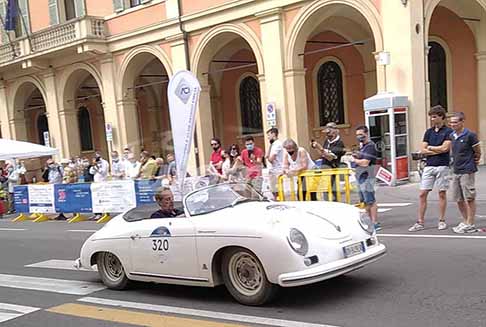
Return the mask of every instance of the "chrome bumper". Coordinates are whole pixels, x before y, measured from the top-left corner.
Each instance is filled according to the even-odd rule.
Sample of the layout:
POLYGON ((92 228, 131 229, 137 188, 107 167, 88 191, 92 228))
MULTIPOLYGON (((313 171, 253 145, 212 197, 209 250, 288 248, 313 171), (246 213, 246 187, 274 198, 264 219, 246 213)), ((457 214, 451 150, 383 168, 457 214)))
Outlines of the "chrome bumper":
POLYGON ((314 268, 308 269, 302 271, 282 274, 278 276, 278 284, 283 287, 291 287, 305 285, 315 283, 341 275, 363 267, 366 265, 378 260, 386 254, 386 248, 382 243, 370 248, 367 248, 365 253, 348 258, 339 260, 326 264, 321 265, 314 268))

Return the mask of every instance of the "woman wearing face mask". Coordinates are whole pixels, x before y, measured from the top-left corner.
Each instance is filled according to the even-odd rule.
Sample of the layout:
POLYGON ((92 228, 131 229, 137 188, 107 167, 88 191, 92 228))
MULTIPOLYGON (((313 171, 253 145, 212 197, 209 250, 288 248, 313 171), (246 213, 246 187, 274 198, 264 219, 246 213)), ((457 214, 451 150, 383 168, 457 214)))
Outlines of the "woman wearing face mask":
POLYGON ((223 179, 232 182, 243 181, 245 177, 244 170, 245 168, 241 159, 240 154, 239 148, 237 144, 232 144, 227 150, 223 152, 225 160, 224 161, 222 167, 223 174, 222 175, 223 179))

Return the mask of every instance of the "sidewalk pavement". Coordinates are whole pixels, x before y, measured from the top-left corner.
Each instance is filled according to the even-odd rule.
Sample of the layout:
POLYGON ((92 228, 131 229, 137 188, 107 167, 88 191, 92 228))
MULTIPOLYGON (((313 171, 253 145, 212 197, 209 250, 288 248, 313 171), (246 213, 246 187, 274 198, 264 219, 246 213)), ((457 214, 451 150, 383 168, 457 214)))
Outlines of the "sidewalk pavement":
MULTIPOLYGON (((398 206, 391 206, 392 210, 378 214, 378 220, 383 224, 383 233, 397 233, 404 234, 409 233, 408 228, 417 220, 418 204, 418 199, 420 188, 420 183, 408 183, 396 187, 380 186, 376 187, 376 192, 377 202, 384 207, 388 204, 395 204, 398 206), (409 205, 401 207, 397 205, 409 203, 409 205)), ((476 189, 477 193, 476 200, 477 207, 476 216, 476 226, 480 229, 486 229, 486 166, 481 166, 476 176, 476 189)), ((437 231, 438 215, 438 191, 435 189, 429 193, 428 202, 428 206, 425 218, 426 229, 424 232, 428 234, 433 233, 441 233, 437 231)), ((446 214, 446 221, 450 228, 456 225, 461 221, 461 216, 457 208, 457 204, 451 200, 450 190, 447 194, 448 200, 446 214)), ((453 233, 449 227, 448 232, 453 233)))

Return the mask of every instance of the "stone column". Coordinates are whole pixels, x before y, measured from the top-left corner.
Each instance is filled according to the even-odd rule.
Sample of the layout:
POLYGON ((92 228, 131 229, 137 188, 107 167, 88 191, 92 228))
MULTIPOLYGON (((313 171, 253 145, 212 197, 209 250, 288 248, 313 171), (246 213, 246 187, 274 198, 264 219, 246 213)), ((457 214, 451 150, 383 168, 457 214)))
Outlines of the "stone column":
POLYGON ((12 132, 10 129, 10 123, 8 103, 7 98, 8 100, 7 93, 7 89, 4 82, 0 80, 0 123, 1 133, 3 138, 13 139, 12 132))
POLYGON ((54 71, 50 69, 43 77, 46 90, 46 113, 48 121, 51 146, 59 149, 61 158, 79 155, 81 151, 79 129, 77 117, 77 111, 75 105, 75 99, 59 99, 59 94, 56 79, 56 75, 54 71))
POLYGON ((24 118, 11 118, 13 119, 9 119, 9 123, 10 127, 9 129, 11 134, 10 135, 12 139, 20 141, 26 141, 28 140, 27 133, 26 122, 24 118))
POLYGON ((136 155, 140 152, 141 148, 140 132, 139 127, 139 122, 137 110, 137 103, 135 99, 130 97, 125 98, 125 99, 117 101, 116 106, 117 110, 113 113, 109 108, 105 107, 105 120, 107 123, 109 118, 116 122, 116 126, 113 124, 114 135, 115 136, 115 127, 116 129, 117 142, 114 137, 113 145, 114 149, 119 149, 120 154, 124 146, 128 145, 136 155))
POLYGON ((310 141, 309 134, 309 124, 307 112, 306 87, 305 74, 306 73, 304 69, 292 69, 284 71, 287 100, 287 106, 288 116, 287 114, 289 134, 288 137, 292 137, 300 145, 304 146, 308 145, 310 141))
POLYGON ((483 159, 486 158, 486 51, 483 51, 476 54, 477 61, 478 77, 478 115, 479 119, 478 126, 479 127, 478 134, 479 138, 482 143, 482 147, 483 159))
MULTIPOLYGON (((113 56, 111 54, 103 56, 100 62, 101 66, 101 73, 103 88, 102 101, 105 123, 112 123, 113 139, 110 150, 117 150, 120 154, 125 146, 130 146, 133 152, 138 154, 140 147, 138 120, 136 108, 136 103, 132 96, 132 91, 127 96, 123 94, 117 96, 115 86, 118 82, 115 78, 115 70, 113 56)), ((111 151, 109 154, 111 160, 111 151)))
MULTIPOLYGON (((293 102, 291 98, 287 103, 286 98, 290 96, 286 91, 286 87, 284 73, 284 46, 285 42, 283 32, 282 10, 279 7, 274 9, 256 14, 260 20, 260 24, 263 53, 263 60, 264 72, 260 72, 260 83, 262 86, 262 115, 264 123, 264 131, 268 129, 265 104, 271 102, 275 103, 277 115, 277 126, 281 132, 284 138, 290 137, 294 138, 297 142, 302 142, 303 130, 308 130, 308 125, 295 124, 296 120, 298 116, 306 116, 305 107, 299 109, 292 107, 293 102)), ((264 144, 269 144, 266 140, 264 144)))
POLYGON ((409 97, 409 116, 410 150, 418 149, 428 122, 427 111, 429 106, 426 100, 426 75, 427 63, 424 49, 427 45, 427 37, 424 33, 423 3, 419 1, 405 5, 400 1, 382 1, 382 7, 383 27, 385 50, 391 53, 391 64, 386 67, 386 92, 396 92, 409 97))

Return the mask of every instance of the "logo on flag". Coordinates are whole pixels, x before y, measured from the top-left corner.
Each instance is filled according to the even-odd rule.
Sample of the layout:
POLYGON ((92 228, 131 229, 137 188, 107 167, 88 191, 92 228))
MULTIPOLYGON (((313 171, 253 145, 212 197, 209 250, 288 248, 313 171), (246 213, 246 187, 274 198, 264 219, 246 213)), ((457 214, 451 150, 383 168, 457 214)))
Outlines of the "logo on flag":
POLYGON ((176 94, 179 99, 185 104, 187 104, 188 100, 190 99, 191 93, 191 89, 188 84, 184 78, 182 78, 178 85, 176 89, 176 94))

